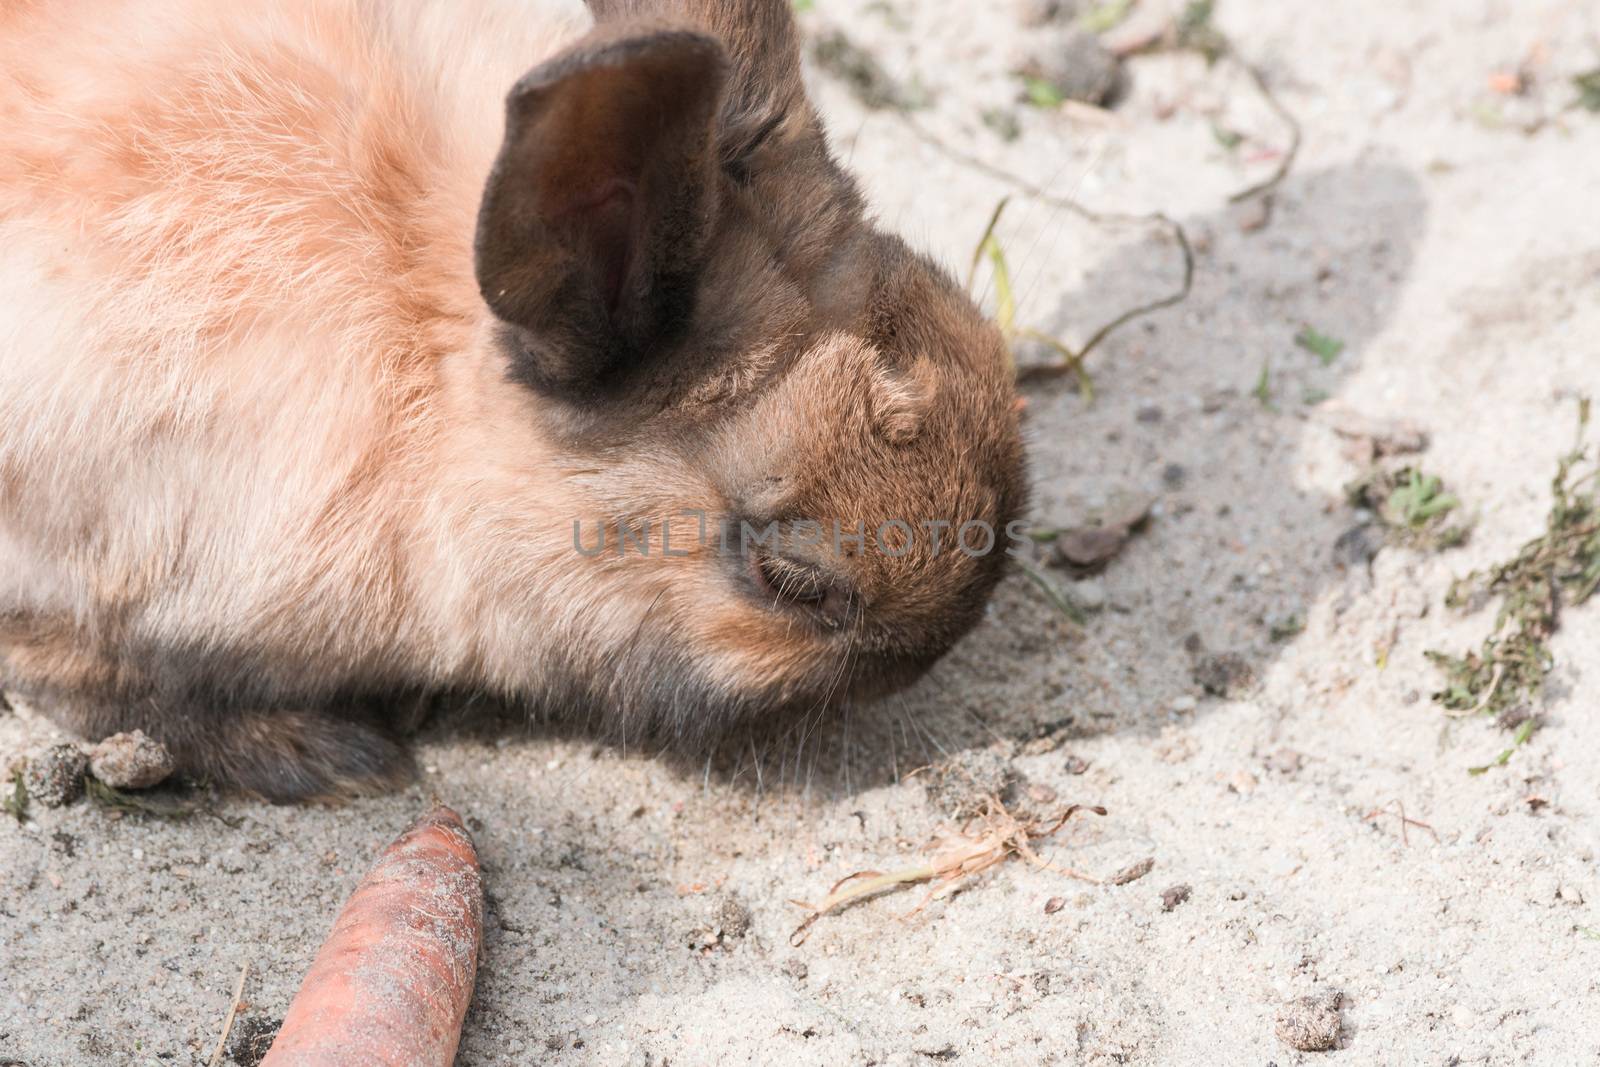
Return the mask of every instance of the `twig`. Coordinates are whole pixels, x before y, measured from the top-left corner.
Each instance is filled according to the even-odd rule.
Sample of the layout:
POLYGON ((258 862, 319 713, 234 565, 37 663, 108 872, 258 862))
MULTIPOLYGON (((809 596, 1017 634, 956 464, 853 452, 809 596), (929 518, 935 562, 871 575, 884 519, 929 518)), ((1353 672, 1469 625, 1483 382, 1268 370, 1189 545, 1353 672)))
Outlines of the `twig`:
POLYGON ((1268 107, 1286 124, 1290 133, 1290 143, 1273 174, 1264 180, 1230 196, 1229 203, 1237 203, 1274 191, 1287 177, 1295 164, 1301 147, 1303 135, 1301 124, 1280 101, 1267 83, 1264 72, 1257 66, 1232 53, 1232 57, 1249 76, 1268 107))
POLYGON ((208 1067, 216 1067, 221 1062, 226 1042, 242 1003, 243 992, 250 968, 248 960, 241 970, 230 1006, 220 1035, 208 1063, 208 1067))
MULTIPOLYGON (((1406 816, 1403 803, 1397 798, 1394 802, 1394 812, 1399 818, 1403 844, 1409 848, 1409 842, 1407 827, 1412 826, 1427 830, 1432 836, 1437 844, 1440 840, 1439 835, 1432 826, 1419 820, 1411 819, 1406 816)), ((1379 816, 1391 813, 1386 805, 1369 813, 1363 817, 1363 821, 1373 821, 1379 816)))
MULTIPOLYGON (((904 112, 895 112, 901 121, 921 140, 953 160, 1009 185, 1031 199, 1072 213, 1096 225, 1156 225, 1164 228, 1179 245, 1183 261, 1182 285, 1172 294, 1128 310, 1094 332, 1088 341, 1075 352, 1058 342, 1051 343, 1070 357, 1066 362, 1026 368, 1018 374, 1022 383, 1045 380, 1069 374, 1082 375, 1084 361, 1110 334, 1137 319, 1178 304, 1187 299, 1192 290, 1195 271, 1195 259, 1192 246, 1184 226, 1164 213, 1132 214, 1095 212, 1071 198, 1052 193, 1028 180, 948 143, 922 125, 915 116, 904 112)), ((993 222, 979 246, 981 252, 993 227, 993 222)))
POLYGON ((1445 713, 1447 718, 1465 718, 1475 716, 1487 709, 1499 688, 1505 676, 1505 663, 1496 663, 1492 673, 1490 683, 1476 704, 1469 708, 1457 710, 1446 709, 1445 713))
POLYGON ((1071 805, 1048 826, 1032 820, 1024 822, 1013 816, 997 798, 989 796, 983 813, 984 833, 976 837, 970 836, 971 821, 964 825, 951 844, 941 848, 930 863, 889 873, 870 871, 856 872, 836 882, 820 905, 797 903, 811 912, 791 934, 790 943, 797 947, 805 941, 812 926, 822 917, 871 898, 879 894, 913 884, 934 883, 921 903, 909 915, 915 915, 944 888, 954 886, 1016 855, 1041 868, 1098 885, 1099 880, 1081 872, 1049 863, 1037 854, 1032 843, 1054 836, 1077 812, 1086 811, 1103 816, 1106 809, 1098 806, 1071 805))
POLYGON ((1060 364, 1037 365, 1022 369, 1018 375, 1019 382, 1028 382, 1070 373, 1076 375, 1080 392, 1087 403, 1092 404, 1096 395, 1093 380, 1084 364, 1084 357, 1088 352, 1075 352, 1059 340, 1036 330, 1027 329, 1019 332, 1019 336, 1053 349, 1059 353, 1064 361, 1060 364))
POLYGON ((1115 331, 1135 320, 1176 305, 1187 299, 1192 290, 1195 267, 1194 253, 1186 231, 1180 224, 1163 213, 1156 212, 1142 218, 1160 222, 1170 227, 1170 233, 1179 244, 1183 258, 1184 276, 1180 289, 1167 297, 1129 309, 1099 328, 1077 352, 1071 361, 1058 365, 1037 365, 1024 369, 1019 377, 1022 382, 1045 380, 1071 373, 1082 375, 1084 361, 1093 350, 1115 331))

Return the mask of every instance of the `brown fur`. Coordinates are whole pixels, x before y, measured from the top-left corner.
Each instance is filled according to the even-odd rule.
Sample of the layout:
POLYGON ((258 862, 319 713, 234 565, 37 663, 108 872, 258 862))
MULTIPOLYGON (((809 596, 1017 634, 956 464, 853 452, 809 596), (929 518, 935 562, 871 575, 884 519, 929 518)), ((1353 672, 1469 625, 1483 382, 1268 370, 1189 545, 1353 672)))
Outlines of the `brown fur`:
POLYGON ((1004 562, 916 544, 902 557, 801 543, 794 522, 984 521, 1003 529, 1024 498, 1011 369, 1000 337, 945 274, 872 226, 804 96, 788 0, 596 0, 596 29, 529 11, 531 0, 236 0, 63 0, 7 7, 0 26, 0 679, 89 735, 138 726, 171 745, 184 768, 280 800, 385 787, 406 773, 387 694, 471 688, 595 722, 614 734, 701 739, 733 721, 809 710, 904 683, 938 657, 976 618, 1004 562), (674 539, 674 557, 659 554, 660 522, 692 510, 720 524, 778 522, 779 540, 752 558, 674 539), (590 530, 654 524, 651 556, 577 553, 572 523, 590 530))

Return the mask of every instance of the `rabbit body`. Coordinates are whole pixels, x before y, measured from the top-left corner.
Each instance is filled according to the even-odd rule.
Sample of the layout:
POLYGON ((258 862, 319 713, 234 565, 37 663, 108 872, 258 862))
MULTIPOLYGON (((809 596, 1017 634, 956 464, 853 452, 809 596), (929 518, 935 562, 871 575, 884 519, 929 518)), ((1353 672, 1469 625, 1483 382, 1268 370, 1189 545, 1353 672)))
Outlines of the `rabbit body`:
POLYGON ((1022 506, 1021 459, 1009 364, 998 335, 940 272, 870 225, 803 95, 788 3, 777 0, 596 0, 598 21, 524 3, 327 0, 47 0, 0 11, 0 683, 89 737, 139 727, 169 746, 182 768, 275 800, 339 795, 397 784, 409 768, 394 729, 398 694, 470 689, 593 720, 610 732, 702 739, 729 723, 888 688, 916 675, 971 624, 999 573, 1000 558, 915 548, 900 556, 791 538, 797 518, 845 519, 857 529, 930 516, 1004 526, 1022 506), (672 553, 580 550, 583 527, 617 535, 686 515, 778 526, 776 539, 753 556, 692 536, 672 553))

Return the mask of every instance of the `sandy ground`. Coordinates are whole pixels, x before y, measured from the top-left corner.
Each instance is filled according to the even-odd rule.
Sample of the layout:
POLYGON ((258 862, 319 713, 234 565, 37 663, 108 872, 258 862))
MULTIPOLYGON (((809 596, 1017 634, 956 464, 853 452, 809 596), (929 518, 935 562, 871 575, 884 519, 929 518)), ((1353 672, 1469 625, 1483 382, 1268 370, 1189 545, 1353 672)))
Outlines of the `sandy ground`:
MULTIPOLYGON (((492 892, 479 987, 460 1064, 1302 1063, 1317 1060, 1274 1036, 1276 1012, 1302 994, 1342 993, 1341 1063, 1593 1063, 1600 1059, 1600 714, 1600 606, 1570 612, 1557 639, 1546 727, 1501 770, 1469 777, 1507 738, 1487 721, 1449 725, 1427 696, 1440 681, 1423 651, 1475 646, 1490 622, 1443 608, 1451 577, 1505 557, 1542 528, 1550 476, 1572 433, 1575 394, 1600 391, 1600 116, 1568 110, 1570 75, 1600 63, 1600 8, 1580 0, 1353 0, 1339 5, 1223 0, 1216 20, 1304 125, 1305 147, 1267 222, 1226 197, 1270 171, 1287 134, 1235 66, 1168 54, 1133 60, 1127 98, 1104 123, 1022 106, 1007 68, 1024 32, 1004 4, 816 1, 807 29, 842 26, 933 102, 918 120, 945 141, 1100 209, 1180 216, 1200 247, 1192 299, 1117 335, 1095 355, 1096 404, 1057 384, 1029 392, 1037 520, 1068 523, 1123 489, 1160 494, 1153 522, 1081 597, 1106 601, 1082 631, 1067 625, 1023 578, 1008 579, 985 624, 915 690, 763 757, 691 767, 543 734, 434 731, 419 746, 424 778, 405 794, 331 810, 221 803, 222 820, 113 819, 88 804, 0 822, 0 1063, 204 1064, 242 966, 250 963, 247 1020, 279 1018, 338 907, 374 854, 436 794, 470 817, 492 892), (1071 825, 1046 855, 1102 876, 1150 856, 1154 871, 1127 886, 1089 885, 1014 861, 910 917, 917 889, 822 919, 799 949, 788 941, 801 909, 846 873, 912 864, 942 821, 913 768, 976 749, 1002 753, 1036 804, 1103 803, 1109 815, 1071 825), (1442 554, 1386 547, 1369 568, 1338 563, 1332 546, 1357 521, 1340 488, 1362 471, 1309 398, 1420 424, 1432 435, 1422 465, 1445 478, 1479 522, 1469 546, 1442 554), (1246 659, 1257 681, 1216 699, 1194 682, 1191 639, 1246 659), (1291 342, 1304 322, 1347 342, 1329 367, 1291 342), (1532 56, 1529 98, 1497 96, 1488 78, 1532 56), (979 119, 987 107, 1015 112, 1022 135, 1006 143, 979 119), (1305 630, 1275 642, 1273 626, 1297 615, 1305 630), (1213 122, 1245 135, 1231 151, 1212 134, 1213 122), (1165 911, 1162 891, 1179 884, 1193 895, 1165 911), (1271 407, 1252 395, 1266 364, 1271 407)), ((1026 322, 1078 340, 1121 307, 1176 280, 1175 248, 1136 229, 1106 229, 1020 199, 1002 226, 1026 322)), ((1005 183, 953 161, 819 71, 812 79, 832 131, 888 222, 962 269, 1005 183)), ((0 755, 34 751, 57 736, 38 719, 0 713, 0 755)))

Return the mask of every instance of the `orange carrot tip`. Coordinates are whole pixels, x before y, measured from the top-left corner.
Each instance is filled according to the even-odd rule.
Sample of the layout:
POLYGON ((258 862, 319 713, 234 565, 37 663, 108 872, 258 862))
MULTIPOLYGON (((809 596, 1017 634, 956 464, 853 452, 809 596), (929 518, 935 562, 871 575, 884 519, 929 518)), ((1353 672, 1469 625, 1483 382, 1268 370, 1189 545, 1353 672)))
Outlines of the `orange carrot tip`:
POLYGON ((345 904, 294 999, 262 1067, 451 1067, 474 985, 482 933, 483 890, 476 850, 458 814, 440 805, 391 843, 345 904))

